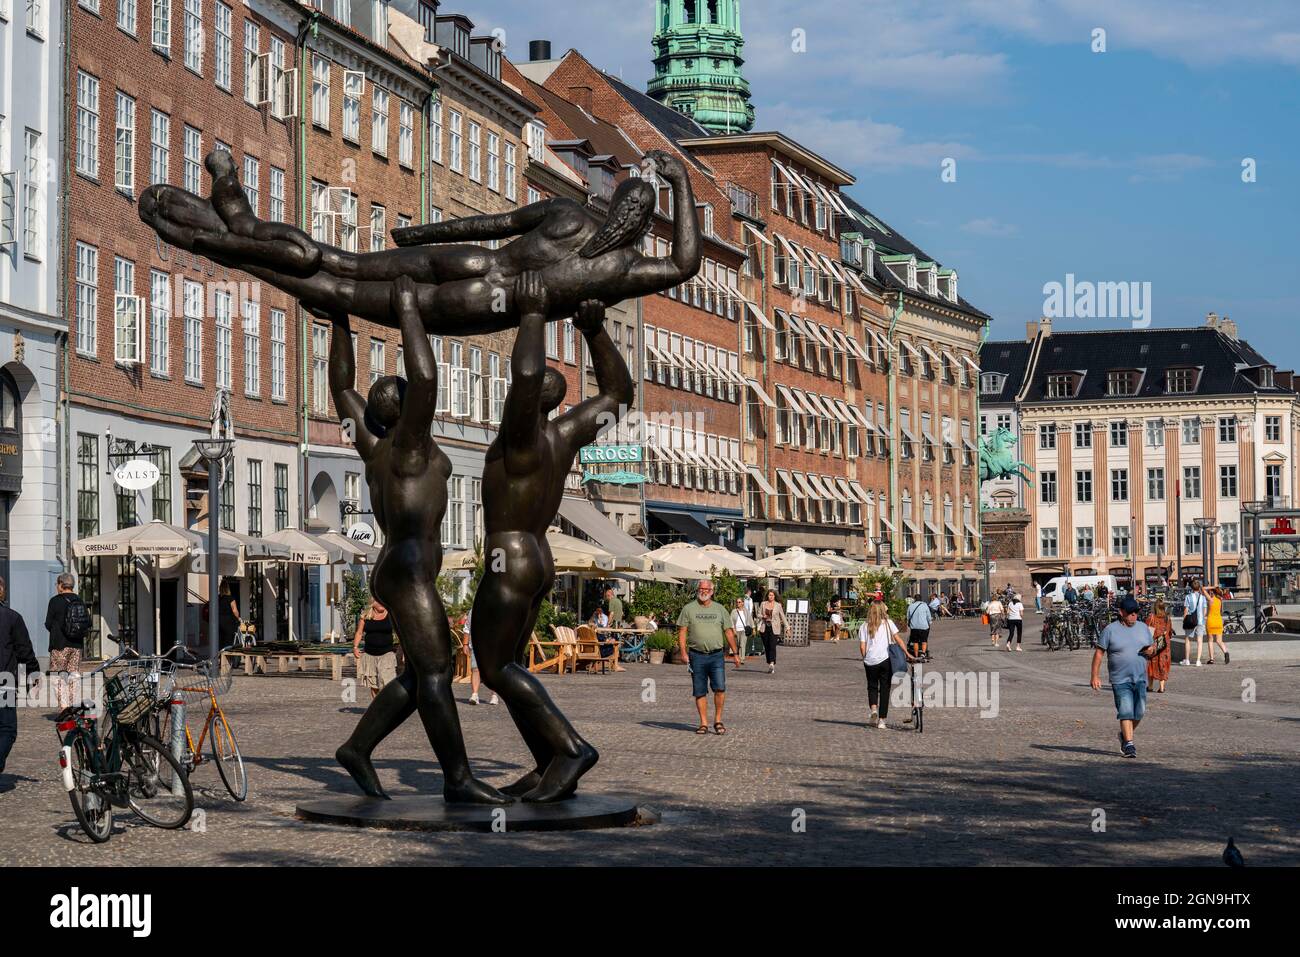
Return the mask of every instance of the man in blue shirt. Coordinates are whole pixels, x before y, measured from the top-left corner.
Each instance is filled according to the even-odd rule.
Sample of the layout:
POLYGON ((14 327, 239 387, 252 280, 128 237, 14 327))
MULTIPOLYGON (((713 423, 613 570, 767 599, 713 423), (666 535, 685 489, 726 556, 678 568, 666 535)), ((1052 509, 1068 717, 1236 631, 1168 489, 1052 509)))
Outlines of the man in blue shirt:
POLYGON ((1075 604, 1078 598, 1078 594, 1072 583, 1067 580, 1064 586, 1064 590, 1063 594, 1067 604, 1071 605, 1075 604))
POLYGON ((909 629, 908 642, 910 652, 924 661, 928 661, 928 637, 933 616, 930 606, 923 600, 920 591, 913 594, 907 611, 906 620, 909 629))
POLYGON ((1136 747, 1133 739, 1135 730, 1145 712, 1147 679, 1147 659, 1153 650, 1153 637, 1149 626, 1138 621, 1139 604, 1132 596, 1125 596, 1119 603, 1120 619, 1105 628, 1098 640, 1091 667, 1091 688, 1101 690, 1100 665, 1105 654, 1120 728, 1119 738, 1123 755, 1130 758, 1136 757, 1136 747))
POLYGON ((1191 640, 1194 636, 1197 644, 1196 666, 1202 666, 1201 657, 1202 645, 1207 633, 1206 627, 1209 604, 1200 582, 1194 581, 1184 600, 1184 658, 1181 665, 1187 666, 1191 664, 1189 655, 1191 640), (1195 619, 1192 627, 1186 627, 1195 619))

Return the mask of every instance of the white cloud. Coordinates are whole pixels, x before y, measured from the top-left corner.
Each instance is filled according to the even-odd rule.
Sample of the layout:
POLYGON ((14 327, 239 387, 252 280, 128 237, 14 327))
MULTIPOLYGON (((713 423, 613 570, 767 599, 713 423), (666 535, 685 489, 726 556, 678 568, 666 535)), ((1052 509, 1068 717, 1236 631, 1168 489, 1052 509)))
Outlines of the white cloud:
POLYGON ((941 160, 949 157, 960 160, 976 158, 974 147, 956 140, 911 140, 900 125, 873 122, 869 117, 840 118, 793 103, 781 103, 764 107, 760 126, 766 129, 786 130, 803 145, 847 168, 918 167, 932 166, 938 178, 941 160))
POLYGON ((964 232, 980 236, 992 238, 1006 238, 1018 235, 1019 227, 1013 224, 1004 223, 993 217, 985 217, 971 220, 958 227, 964 232))

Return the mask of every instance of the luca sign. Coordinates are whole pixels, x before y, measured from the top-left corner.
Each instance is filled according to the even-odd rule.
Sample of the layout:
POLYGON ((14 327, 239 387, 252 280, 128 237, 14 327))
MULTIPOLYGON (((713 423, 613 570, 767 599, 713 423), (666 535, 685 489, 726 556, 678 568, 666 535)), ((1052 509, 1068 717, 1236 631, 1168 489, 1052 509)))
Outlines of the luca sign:
POLYGON ((585 465, 642 463, 643 459, 643 450, 641 445, 594 445, 585 447, 580 450, 580 463, 585 465))
POLYGON ((116 484, 124 489, 139 491, 148 489, 155 485, 161 478, 160 468, 148 461, 140 459, 136 459, 122 463, 115 468, 113 473, 116 484))

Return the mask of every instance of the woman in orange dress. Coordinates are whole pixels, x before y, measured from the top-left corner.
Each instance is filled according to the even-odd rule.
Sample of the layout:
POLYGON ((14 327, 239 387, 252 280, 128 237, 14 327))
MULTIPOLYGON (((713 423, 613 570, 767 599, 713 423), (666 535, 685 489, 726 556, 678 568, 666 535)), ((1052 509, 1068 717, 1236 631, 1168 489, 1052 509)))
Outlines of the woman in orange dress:
POLYGON ((1157 599, 1146 622, 1152 633, 1156 651, 1152 654, 1147 663, 1148 691, 1155 690, 1159 693, 1165 693, 1165 684, 1168 679, 1171 661, 1172 624, 1164 599, 1157 599), (1159 688, 1153 688, 1157 683, 1159 688))

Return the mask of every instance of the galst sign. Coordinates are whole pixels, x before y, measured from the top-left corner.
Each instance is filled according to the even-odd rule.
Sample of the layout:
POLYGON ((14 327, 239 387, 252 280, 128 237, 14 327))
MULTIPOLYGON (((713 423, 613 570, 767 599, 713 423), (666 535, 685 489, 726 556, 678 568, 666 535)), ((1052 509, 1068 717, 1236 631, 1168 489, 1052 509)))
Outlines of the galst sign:
POLYGON ((157 484, 161 477, 161 471, 157 466, 147 460, 139 459, 133 459, 120 464, 113 471, 114 482, 124 489, 137 491, 146 490, 157 484))
POLYGON ((373 545, 376 539, 375 531, 368 523, 362 522, 358 522, 348 530, 347 537, 351 540, 363 545, 373 545))

